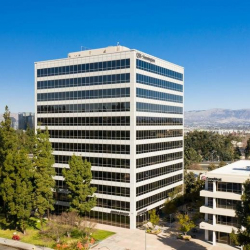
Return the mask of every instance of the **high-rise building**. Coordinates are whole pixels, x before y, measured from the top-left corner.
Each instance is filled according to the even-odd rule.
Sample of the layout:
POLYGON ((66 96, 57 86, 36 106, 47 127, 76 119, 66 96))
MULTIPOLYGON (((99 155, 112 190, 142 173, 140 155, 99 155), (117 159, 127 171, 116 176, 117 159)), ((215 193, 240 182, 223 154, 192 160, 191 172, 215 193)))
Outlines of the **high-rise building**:
POLYGON ((149 210, 161 207, 171 191, 175 188, 183 185, 183 90, 184 68, 179 66, 139 51, 120 46, 69 53, 68 58, 35 63, 36 128, 40 127, 43 131, 48 126, 55 157, 56 181, 58 189, 56 207, 57 212, 63 211, 69 205, 61 170, 68 167, 68 162, 73 153, 91 162, 93 178, 92 183, 96 188, 97 205, 92 209, 90 216, 98 222, 125 227, 134 228, 146 218, 149 210))
POLYGON ((21 112, 23 113, 18 113, 18 129, 23 130, 27 130, 28 126, 30 128, 34 128, 34 124, 35 120, 34 113, 30 112, 21 112))

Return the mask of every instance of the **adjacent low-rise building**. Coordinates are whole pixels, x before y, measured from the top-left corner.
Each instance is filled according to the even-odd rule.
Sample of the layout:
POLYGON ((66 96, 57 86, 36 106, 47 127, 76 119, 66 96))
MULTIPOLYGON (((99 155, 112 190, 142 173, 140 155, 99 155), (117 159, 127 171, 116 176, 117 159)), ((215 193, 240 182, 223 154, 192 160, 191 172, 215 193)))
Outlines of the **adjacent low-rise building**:
POLYGON ((241 160, 225 166, 206 173, 201 175, 201 179, 205 180, 205 189, 200 192, 200 196, 205 197, 205 205, 200 208, 200 212, 205 214, 205 221, 200 223, 200 228, 205 230, 205 240, 210 241, 216 246, 216 242, 228 244, 231 244, 229 235, 233 229, 237 232, 238 223, 235 211, 237 201, 238 203, 241 199, 241 196, 243 192, 243 183, 249 178, 250 174, 250 160, 241 160))

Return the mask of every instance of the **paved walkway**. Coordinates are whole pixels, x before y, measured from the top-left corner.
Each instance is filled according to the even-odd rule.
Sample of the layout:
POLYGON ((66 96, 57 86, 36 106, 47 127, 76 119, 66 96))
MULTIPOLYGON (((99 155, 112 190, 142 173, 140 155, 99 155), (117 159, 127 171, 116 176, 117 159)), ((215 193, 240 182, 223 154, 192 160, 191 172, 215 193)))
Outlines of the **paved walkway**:
POLYGON ((51 248, 41 247, 26 243, 25 243, 18 241, 2 238, 0 238, 0 250, 17 250, 52 250, 51 248))
POLYGON ((166 232, 164 232, 159 235, 145 234, 145 231, 137 229, 133 230, 106 225, 101 224, 97 224, 96 227, 98 229, 106 230, 115 232, 116 234, 109 237, 101 242, 96 246, 91 249, 96 250, 100 249, 101 250, 234 250, 236 249, 226 245, 220 245, 214 246, 204 241, 197 239, 193 239, 188 242, 181 240, 177 240, 176 237, 170 235, 166 232))

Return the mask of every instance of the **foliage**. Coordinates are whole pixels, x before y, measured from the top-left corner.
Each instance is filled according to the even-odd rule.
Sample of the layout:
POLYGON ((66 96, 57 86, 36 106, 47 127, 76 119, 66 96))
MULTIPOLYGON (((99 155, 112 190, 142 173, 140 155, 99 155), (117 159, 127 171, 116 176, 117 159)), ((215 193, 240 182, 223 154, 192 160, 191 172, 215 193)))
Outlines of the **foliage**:
POLYGON ((188 166, 188 169, 195 170, 203 170, 203 169, 199 163, 193 163, 192 165, 188 166))
POLYGON ((244 151, 245 155, 245 158, 248 159, 250 155, 250 137, 247 141, 247 143, 246 147, 244 151))
POLYGON ((222 167, 226 165, 227 164, 223 161, 220 161, 219 163, 219 167, 222 167))
POLYGON ((243 185, 244 189, 244 193, 241 197, 241 202, 238 202, 236 206, 236 216, 238 220, 239 227, 238 229, 237 236, 232 232, 233 239, 237 237, 237 240, 235 240, 239 245, 243 245, 245 249, 250 249, 250 216, 249 218, 250 212, 250 205, 249 207, 250 201, 250 180, 248 179, 243 185), (244 227, 244 230, 240 227, 244 227))
POLYGON ((199 196, 200 189, 201 191, 204 187, 204 181, 200 180, 200 178, 198 177, 196 178, 195 174, 192 172, 187 173, 185 172, 184 180, 185 186, 185 193, 189 194, 193 193, 193 195, 198 193, 199 196))
MULTIPOLYGON (((197 162, 201 159, 208 161, 220 159, 223 161, 230 161, 234 160, 237 155, 235 155, 235 151, 233 146, 232 141, 239 141, 239 138, 232 135, 221 135, 214 132, 204 131, 194 131, 188 133, 185 137, 184 144, 185 152, 184 150, 185 162, 185 167, 189 166, 193 163, 197 162)), ((250 141, 249 144, 250 146, 250 141)))
POLYGON ((3 210, 6 217, 0 221, 6 226, 15 227, 24 232, 25 232, 27 226, 27 222, 29 218, 32 206, 32 196, 31 196, 33 189, 31 181, 31 162, 26 153, 24 149, 20 149, 18 146, 18 138, 15 130, 11 128, 11 124, 10 111, 6 105, 4 116, 4 120, 1 124, 0 129, 0 195, 4 205, 3 210))
POLYGON ((25 149, 29 154, 33 154, 35 143, 35 132, 33 128, 31 128, 28 126, 26 131, 20 130, 15 131, 17 132, 19 147, 25 149))
POLYGON ((241 156, 241 152, 239 147, 237 147, 239 146, 235 147, 234 152, 234 159, 236 160, 240 160, 241 156))
MULTIPOLYGON (((33 244, 39 246, 43 246, 51 248, 55 248, 56 244, 57 243, 53 240, 49 239, 40 234, 40 232, 37 228, 37 224, 36 226, 33 222, 26 231, 27 231, 26 235, 22 235, 18 234, 21 236, 21 241, 26 243, 33 244)), ((96 230, 92 233, 92 237, 96 240, 103 240, 110 236, 114 234, 115 233, 107 231, 101 230, 96 230)), ((70 244, 74 241, 79 242, 81 241, 81 236, 78 235, 78 232, 73 238, 73 234, 69 239, 67 236, 62 236, 64 237, 60 238, 62 244, 70 244)), ((0 237, 10 239, 12 239, 13 235, 16 231, 17 230, 1 230, 0 228, 0 237)), ((32 219, 34 223, 38 220, 34 218, 33 218, 32 219)), ((45 230, 46 228, 46 223, 44 226, 45 230)), ((73 250, 70 245, 70 250, 73 250)))
POLYGON ((185 192, 188 193, 192 193, 190 192, 194 189, 196 180, 195 174, 192 172, 188 172, 190 173, 186 173, 184 177, 186 178, 184 178, 185 188, 185 192))
MULTIPOLYGON (((3 114, 4 119, 0 124, 0 183, 4 183, 3 182, 7 175, 8 177, 8 170, 6 170, 6 165, 7 157, 11 157, 12 153, 17 151, 17 136, 14 129, 11 127, 11 123, 10 112, 8 106, 6 106, 4 116, 3 114)), ((7 210, 8 210, 5 204, 5 201, 3 201, 3 196, 5 191, 2 189, 0 189, 0 195, 1 199, 3 202, 3 208, 1 209, 5 214, 7 217, 7 210)))
POLYGON ((32 207, 32 193, 33 189, 31 179, 31 169, 32 167, 31 162, 24 150, 20 150, 8 155, 5 162, 4 166, 3 177, 5 177, 0 185, 2 193, 2 197, 5 203, 7 217, 5 223, 7 225, 13 226, 14 228, 16 227, 24 233, 26 229, 32 207))
POLYGON ((176 198, 176 196, 180 195, 180 194, 182 191, 182 185, 175 187, 173 191, 168 193, 168 196, 172 199, 176 198))
POLYGON ((185 168, 186 168, 196 163, 198 163, 202 161, 202 157, 199 155, 195 149, 191 147, 187 148, 185 146, 184 155, 184 162, 185 168))
POLYGON ((180 226, 179 230, 183 232, 186 236, 186 233, 190 231, 191 229, 195 227, 195 225, 193 221, 191 220, 187 214, 183 215, 184 214, 179 214, 175 217, 178 219, 178 223, 180 226))
POLYGON ((174 201, 170 200, 171 201, 166 201, 164 205, 163 212, 164 210, 164 213, 168 215, 173 214, 177 212, 177 207, 174 201))
POLYGON ((65 182, 70 192, 69 194, 70 206, 70 211, 77 211, 80 215, 84 215, 85 213, 90 211, 96 204, 96 197, 92 195, 95 192, 96 188, 90 186, 90 184, 92 177, 91 169, 91 165, 86 159, 83 163, 82 157, 77 156, 73 155, 69 162, 70 169, 63 169, 62 173, 65 179, 65 182))
POLYGON ((214 163, 210 163, 208 167, 208 170, 211 171, 216 169, 217 168, 215 164, 214 163))
POLYGON ((34 190, 34 206, 36 213, 36 215, 40 218, 41 222, 41 226, 43 226, 42 219, 46 211, 54 210, 53 188, 55 187, 55 182, 52 176, 55 175, 55 171, 53 167, 54 161, 54 157, 52 154, 52 146, 49 140, 49 134, 48 129, 44 132, 38 129, 35 140, 36 145, 34 149, 33 166, 34 164, 34 176, 33 180, 34 190))
POLYGON ((41 231, 40 233, 43 238, 48 239, 52 239, 59 243, 61 238, 66 234, 67 230, 67 228, 59 222, 61 221, 57 219, 57 216, 52 215, 50 220, 47 222, 46 229, 41 231))
POLYGON ((154 209, 152 210, 150 210, 149 212, 150 218, 150 222, 154 225, 152 226, 158 225, 159 221, 159 217, 156 213, 156 210, 154 209))
MULTIPOLYGON (((57 245, 60 250, 63 242, 62 238, 67 235, 68 239, 70 237, 78 239, 78 241, 73 241, 68 244, 69 249, 76 249, 79 242, 84 245, 88 246, 94 242, 93 234, 96 230, 95 229, 95 224, 84 220, 75 212, 71 212, 67 213, 63 213, 58 216, 52 216, 50 221, 47 222, 46 230, 40 232, 41 236, 45 239, 54 239, 57 243, 61 243, 59 247, 59 245, 57 245)), ((65 246, 66 250, 68 248, 65 246)))
POLYGON ((236 246, 239 246, 238 237, 234 229, 231 230, 233 231, 229 234, 230 238, 232 244, 236 246))

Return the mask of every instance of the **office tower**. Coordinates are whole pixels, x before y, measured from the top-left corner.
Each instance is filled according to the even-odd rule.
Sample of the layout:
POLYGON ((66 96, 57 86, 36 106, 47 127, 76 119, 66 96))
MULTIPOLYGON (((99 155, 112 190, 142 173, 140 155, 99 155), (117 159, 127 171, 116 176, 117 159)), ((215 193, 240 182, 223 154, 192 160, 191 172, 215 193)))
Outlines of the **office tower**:
POLYGON ((161 207, 171 191, 176 187, 183 185, 183 88, 184 68, 136 50, 120 46, 112 46, 105 48, 69 53, 67 58, 40 62, 35 63, 36 115, 36 126, 43 130, 48 127, 54 151, 56 174, 55 179, 58 187, 56 207, 57 212, 63 211, 68 205, 66 190, 62 175, 62 168, 68 167, 68 162, 73 153, 91 162, 93 178, 92 183, 96 188, 97 205, 92 210, 89 216, 98 222, 125 227, 134 228, 141 223, 148 215, 148 210, 161 207))
POLYGON ((34 128, 34 121, 35 123, 34 113, 28 112, 21 112, 23 113, 18 113, 18 129, 23 130, 27 130, 28 126, 30 128, 34 128))

